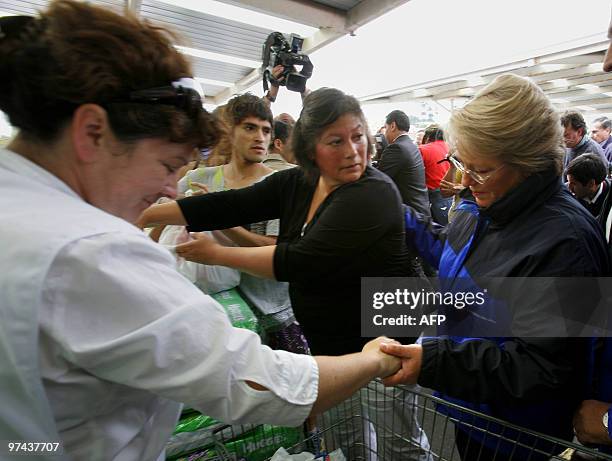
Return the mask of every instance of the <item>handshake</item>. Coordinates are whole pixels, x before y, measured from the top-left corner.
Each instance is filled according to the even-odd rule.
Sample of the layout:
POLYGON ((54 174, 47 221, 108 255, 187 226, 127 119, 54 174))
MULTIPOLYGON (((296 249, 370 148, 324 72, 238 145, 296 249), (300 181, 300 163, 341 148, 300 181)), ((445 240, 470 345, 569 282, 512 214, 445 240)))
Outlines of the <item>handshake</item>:
POLYGON ((400 384, 416 384, 420 373, 422 360, 422 346, 418 344, 403 345, 392 339, 385 337, 380 337, 368 342, 362 349, 362 353, 372 357, 369 359, 377 361, 379 368, 378 377, 383 378, 383 383, 387 386, 392 386, 400 384))

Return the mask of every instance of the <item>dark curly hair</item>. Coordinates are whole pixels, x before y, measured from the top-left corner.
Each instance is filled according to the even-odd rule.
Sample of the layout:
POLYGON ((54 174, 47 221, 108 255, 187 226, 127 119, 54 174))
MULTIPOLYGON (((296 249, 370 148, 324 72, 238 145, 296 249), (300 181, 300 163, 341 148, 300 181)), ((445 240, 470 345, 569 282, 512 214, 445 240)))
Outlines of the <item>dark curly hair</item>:
POLYGON ((0 18, 0 88, 0 109, 7 114, 11 124, 19 129, 22 137, 39 141, 55 140, 79 106, 88 103, 98 104, 106 109, 110 125, 120 141, 129 142, 152 137, 202 147, 214 145, 218 137, 215 119, 203 109, 190 113, 169 104, 152 104, 128 102, 130 93, 134 91, 166 86, 183 77, 189 77, 192 73, 188 61, 171 45, 175 37, 165 29, 149 24, 128 13, 119 15, 109 10, 73 0, 57 0, 36 17, 19 19, 0 18))
POLYGON ((314 180, 319 176, 320 172, 315 160, 316 145, 323 131, 342 116, 348 113, 356 115, 362 120, 368 139, 368 154, 372 155, 374 150, 372 139, 369 133, 368 125, 359 103, 355 97, 348 95, 337 89, 331 88, 321 88, 310 93, 304 98, 302 111, 299 118, 294 127, 292 134, 292 149, 299 165, 303 168, 306 175, 309 179, 314 180))
POLYGON ((581 113, 576 111, 565 111, 561 117, 561 125, 566 128, 570 125, 573 130, 583 129, 583 135, 586 133, 587 129, 586 123, 581 113))
POLYGON ((273 125, 273 115, 268 105, 260 98, 249 92, 235 96, 226 103, 225 110, 225 115, 227 120, 231 125, 233 127, 239 125, 246 117, 255 117, 269 122, 272 127, 273 125))

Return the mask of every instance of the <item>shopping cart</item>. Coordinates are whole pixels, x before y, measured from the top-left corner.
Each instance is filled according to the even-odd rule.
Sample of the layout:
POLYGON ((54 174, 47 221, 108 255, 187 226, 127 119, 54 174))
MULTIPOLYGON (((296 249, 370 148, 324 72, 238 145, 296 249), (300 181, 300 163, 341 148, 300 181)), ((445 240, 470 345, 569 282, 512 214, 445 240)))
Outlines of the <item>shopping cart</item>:
MULTIPOLYGON (((467 434, 470 439, 486 439, 488 447, 493 447, 487 459, 522 461, 557 460, 612 460, 612 456, 604 454, 576 443, 572 443, 534 432, 478 412, 448 402, 432 395, 424 390, 416 390, 412 387, 399 386, 395 388, 385 388, 380 382, 372 382, 358 394, 359 398, 341 404, 319 419, 319 430, 286 450, 290 453, 329 451, 341 447, 348 460, 404 461, 408 460, 431 461, 460 461, 460 457, 455 442, 456 432, 461 437, 467 434), (407 427, 398 423, 397 415, 389 415, 392 407, 410 415, 415 427, 407 427), (426 435, 426 439, 417 437, 419 425, 426 435)), ((467 449, 469 454, 464 459, 476 461, 481 455, 480 449, 467 445, 462 451, 467 449)))
MULTIPOLYGON (((537 461, 587 460, 591 461, 612 460, 611 456, 581 445, 540 434, 433 396, 427 391, 405 386, 386 388, 378 381, 373 381, 352 398, 335 407, 318 418, 316 428, 298 442, 289 446, 283 445, 288 452, 294 454, 306 451, 314 454, 324 461, 326 454, 340 447, 347 460, 389 461, 458 461, 462 459, 457 448, 456 437, 462 438, 464 442, 461 449, 464 460, 475 461, 486 454, 488 460, 537 461), (485 449, 482 444, 465 444, 466 434, 469 440, 487 440, 485 449)), ((214 457, 192 458, 210 461, 256 461, 269 460, 278 447, 278 442, 286 438, 285 429, 260 424, 259 426, 224 426, 215 432, 214 457), (246 453, 243 448, 236 450, 233 445, 247 431, 258 446, 258 451, 246 453)))

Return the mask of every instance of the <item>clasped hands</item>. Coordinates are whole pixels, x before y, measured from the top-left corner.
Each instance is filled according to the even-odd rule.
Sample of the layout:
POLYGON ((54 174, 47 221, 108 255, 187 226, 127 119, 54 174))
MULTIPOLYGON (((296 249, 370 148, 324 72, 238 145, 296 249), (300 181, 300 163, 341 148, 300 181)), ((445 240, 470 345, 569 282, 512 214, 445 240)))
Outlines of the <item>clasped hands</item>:
POLYGON ((400 384, 416 384, 420 373, 422 360, 422 346, 418 344, 403 345, 392 339, 384 337, 379 337, 369 342, 364 346, 363 351, 368 353, 377 354, 381 371, 378 375, 383 379, 383 383, 387 386, 392 386, 400 384))

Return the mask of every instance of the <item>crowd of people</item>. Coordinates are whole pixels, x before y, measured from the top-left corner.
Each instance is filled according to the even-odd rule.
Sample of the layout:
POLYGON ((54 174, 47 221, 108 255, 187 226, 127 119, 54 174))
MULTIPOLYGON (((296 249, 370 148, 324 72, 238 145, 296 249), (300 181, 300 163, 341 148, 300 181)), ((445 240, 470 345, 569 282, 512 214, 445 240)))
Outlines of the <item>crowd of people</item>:
MULTIPOLYGON (((524 436, 518 449, 511 429, 500 439, 472 429, 486 424, 457 410, 456 404, 548 436, 597 446, 605 454, 612 445, 608 415, 612 408, 612 341, 600 336, 606 325, 591 325, 602 303, 599 297, 575 295, 610 273, 612 122, 603 116, 594 120, 590 131, 579 112, 560 113, 535 83, 513 74, 500 75, 452 114, 448 125, 430 124, 416 142, 411 139, 409 115, 393 109, 373 139, 358 100, 333 87, 304 92, 300 118, 271 112, 280 89, 274 85, 263 99, 248 93, 235 96, 211 114, 202 108, 201 94, 187 59, 172 47, 173 34, 137 19, 73 0, 57 0, 37 16, 0 17, 0 108, 19 132, 0 154, 3 219, 0 287, 1 439, 63 442, 65 459, 160 460, 183 404, 224 421, 296 425, 317 414, 330 426, 346 415, 326 411, 340 402, 361 405, 380 422, 388 419, 403 437, 391 437, 382 424, 373 443, 359 429, 327 444, 340 447, 354 460, 354 445, 375 443, 378 459, 435 460, 415 410, 415 396, 404 389, 419 385, 436 391, 450 405, 438 409, 454 418, 456 448, 462 461, 548 460, 558 447, 535 436, 524 436), (479 309, 439 308, 448 320, 435 336, 363 338, 360 311, 361 277, 413 277, 443 292, 489 292, 479 309), (256 314, 263 330, 261 335, 231 325, 223 309, 208 295, 234 288, 256 314), (359 390, 370 384, 395 403, 389 407, 359 390), (499 289, 498 282, 512 280, 511 293, 499 289)), ((612 56, 606 57, 604 68, 612 71, 612 56)))

